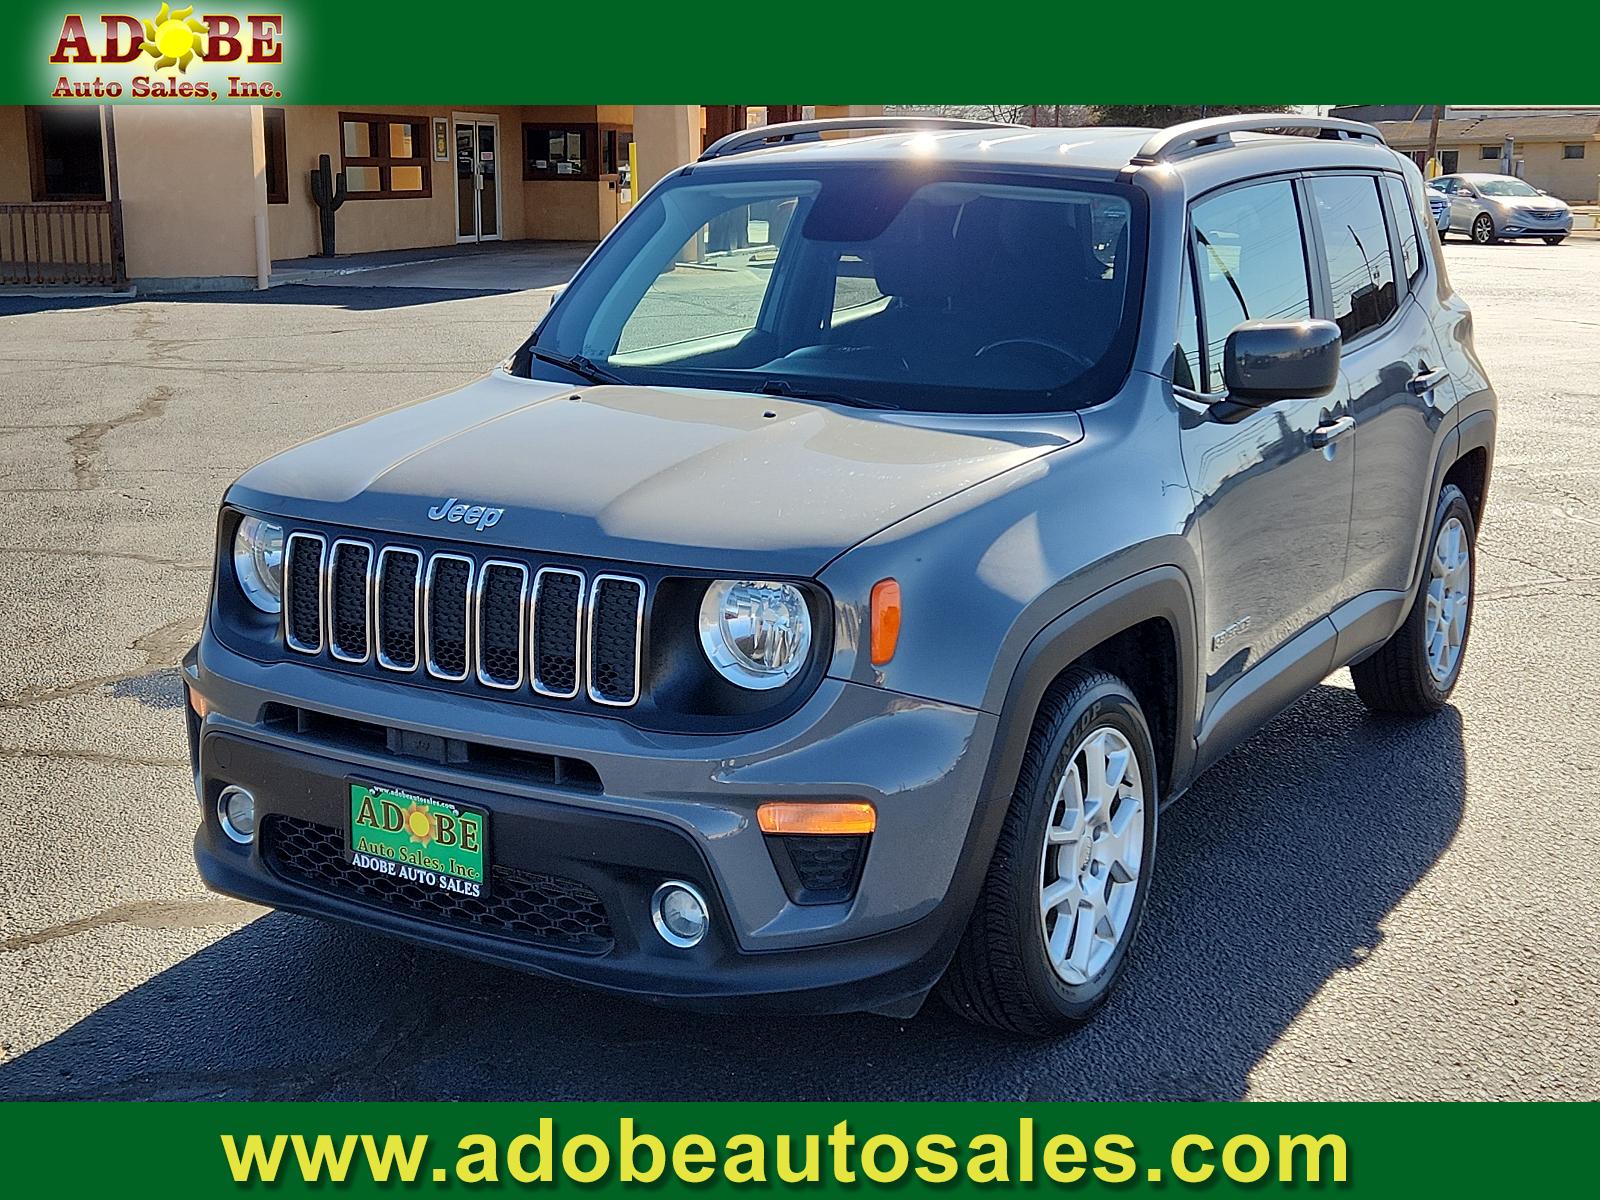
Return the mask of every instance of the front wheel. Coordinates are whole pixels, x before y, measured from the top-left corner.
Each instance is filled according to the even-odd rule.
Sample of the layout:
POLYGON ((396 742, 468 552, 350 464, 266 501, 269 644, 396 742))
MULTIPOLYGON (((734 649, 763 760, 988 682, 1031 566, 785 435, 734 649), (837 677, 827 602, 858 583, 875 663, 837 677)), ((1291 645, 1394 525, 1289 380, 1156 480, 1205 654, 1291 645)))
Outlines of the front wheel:
POLYGON ((1487 214, 1480 214, 1474 221, 1471 227, 1471 237, 1474 242, 1480 245, 1488 245, 1497 241, 1497 237, 1492 220, 1487 214))
POLYGON ((1566 235, 1558 235, 1554 236, 1546 236, 1542 239, 1549 245, 1554 246, 1561 244, 1566 239, 1566 235))
POLYGON ((1151 735, 1138 702, 1125 682, 1105 672, 1074 667, 1051 687, 1038 714, 1007 816, 978 902, 939 992, 949 1006, 968 1019, 1019 1034, 1044 1037, 1066 1032, 1089 1018, 1103 1004, 1122 973, 1143 912, 1156 849, 1158 785, 1151 735))
POLYGON ((1436 511, 1421 587, 1406 622, 1378 651, 1350 668, 1358 695, 1373 710, 1425 716, 1442 709, 1458 681, 1469 635, 1475 571, 1475 524, 1471 508, 1461 490, 1452 484, 1444 487, 1436 511))

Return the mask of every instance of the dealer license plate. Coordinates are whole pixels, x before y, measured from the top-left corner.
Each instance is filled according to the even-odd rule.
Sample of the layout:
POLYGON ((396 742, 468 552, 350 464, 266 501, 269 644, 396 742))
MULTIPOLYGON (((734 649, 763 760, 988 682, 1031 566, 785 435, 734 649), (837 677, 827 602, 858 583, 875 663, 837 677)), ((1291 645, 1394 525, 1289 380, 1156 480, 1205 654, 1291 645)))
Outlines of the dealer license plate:
POLYGON ((380 785, 352 784, 350 788, 350 817, 347 858, 359 871, 475 899, 487 895, 487 826, 484 812, 380 785))

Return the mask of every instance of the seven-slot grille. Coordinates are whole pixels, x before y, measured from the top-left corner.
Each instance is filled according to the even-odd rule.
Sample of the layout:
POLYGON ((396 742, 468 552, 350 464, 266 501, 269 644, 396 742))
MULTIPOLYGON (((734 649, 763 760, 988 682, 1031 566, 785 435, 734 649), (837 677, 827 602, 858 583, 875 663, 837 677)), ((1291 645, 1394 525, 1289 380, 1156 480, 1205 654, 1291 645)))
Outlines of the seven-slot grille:
POLYGON ((427 555, 415 548, 342 538, 330 542, 321 535, 296 530, 286 542, 284 641, 291 650, 357 664, 373 661, 390 672, 426 675, 449 682, 471 681, 506 692, 529 688, 546 697, 573 700, 583 693, 595 704, 625 708, 639 701, 645 583, 637 577, 605 573, 590 579, 580 570, 546 565, 533 570, 521 562, 442 551, 427 555))

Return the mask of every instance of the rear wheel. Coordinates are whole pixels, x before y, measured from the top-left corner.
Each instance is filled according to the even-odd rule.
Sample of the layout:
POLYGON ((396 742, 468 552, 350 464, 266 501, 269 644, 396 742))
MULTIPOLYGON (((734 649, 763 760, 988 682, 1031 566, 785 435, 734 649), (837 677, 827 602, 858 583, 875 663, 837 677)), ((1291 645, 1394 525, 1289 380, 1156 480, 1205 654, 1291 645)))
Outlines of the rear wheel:
POLYGON ((1557 235, 1553 236, 1545 236, 1543 240, 1549 245, 1553 246, 1561 244, 1566 239, 1566 235, 1557 235))
POLYGON ((1480 214, 1472 223, 1470 234, 1473 241, 1480 245, 1487 245, 1496 242, 1497 238, 1492 219, 1486 214, 1480 214))
POLYGON ((970 1020, 1029 1036, 1060 1035, 1086 1020, 1105 1001, 1124 969, 1143 911, 1156 848, 1157 780, 1152 741, 1142 712, 1128 685, 1108 673, 1075 667, 1053 685, 1041 707, 996 851, 974 912, 939 992, 948 1005, 970 1020))
POLYGON ((1404 625, 1375 653, 1350 668, 1359 697, 1373 710, 1416 715, 1429 715, 1444 706, 1458 680, 1469 636, 1475 564, 1475 527, 1471 508, 1459 488, 1448 484, 1443 490, 1436 512, 1422 586, 1404 625))

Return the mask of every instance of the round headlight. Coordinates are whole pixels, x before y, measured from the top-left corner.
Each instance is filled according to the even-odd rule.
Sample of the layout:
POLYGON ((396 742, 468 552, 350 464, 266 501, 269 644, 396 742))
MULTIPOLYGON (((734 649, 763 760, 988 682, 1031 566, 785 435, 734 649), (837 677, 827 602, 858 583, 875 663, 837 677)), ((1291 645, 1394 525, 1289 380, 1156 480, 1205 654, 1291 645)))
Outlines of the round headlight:
POLYGON ((757 690, 773 689, 791 681, 805 666, 810 648, 811 622, 804 595, 795 586, 782 582, 721 580, 711 584, 700 607, 699 636, 708 659, 722 676, 740 687, 757 690))
POLYGON ((248 515, 240 523, 234 539, 233 559, 236 577, 241 589, 252 604, 263 612, 277 614, 282 608, 284 533, 282 526, 248 515))

